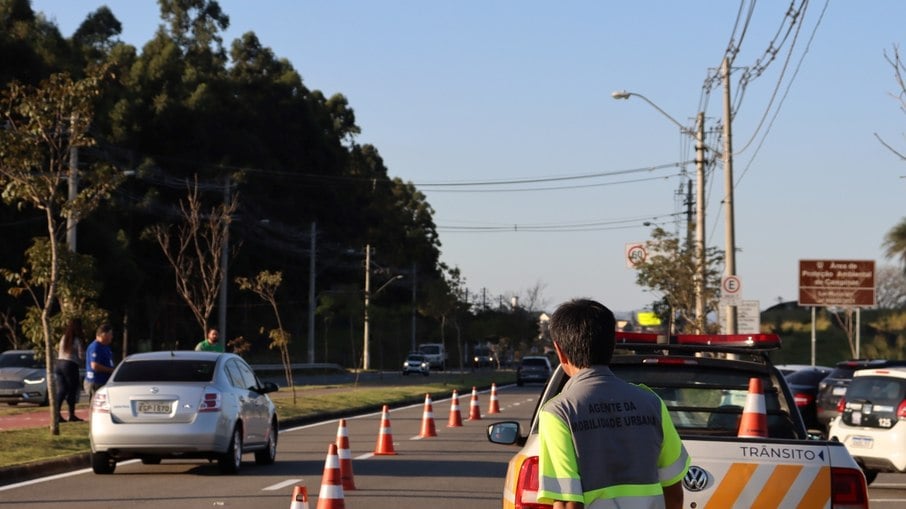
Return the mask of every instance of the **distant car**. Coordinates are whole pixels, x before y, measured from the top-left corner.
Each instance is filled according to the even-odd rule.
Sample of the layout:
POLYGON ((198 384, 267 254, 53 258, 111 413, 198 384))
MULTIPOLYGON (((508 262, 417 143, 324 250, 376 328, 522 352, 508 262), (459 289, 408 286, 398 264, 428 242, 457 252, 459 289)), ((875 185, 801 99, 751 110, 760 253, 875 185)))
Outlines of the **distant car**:
POLYGON ((876 369, 864 369, 856 372, 839 404, 841 415, 830 423, 829 437, 833 440, 842 442, 853 457, 862 468, 869 483, 873 481, 879 472, 906 473, 906 449, 903 445, 906 441, 906 366, 876 369))
POLYGON ((522 386, 527 382, 531 382, 546 383, 552 372, 551 364, 548 358, 544 356, 527 356, 522 358, 519 366, 516 372, 518 386, 522 386))
POLYGON ((816 403, 817 417, 820 424, 825 430, 829 427, 830 421, 839 415, 837 407, 839 401, 846 392, 848 385, 852 379, 855 372, 864 369, 900 366, 906 366, 906 361, 898 360, 874 360, 859 359, 838 362, 833 370, 819 385, 816 403))
POLYGON ((36 356, 35 350, 9 350, 0 354, 0 400, 11 406, 23 402, 44 406, 49 405, 47 385, 47 378, 44 358, 36 356))
POLYGON ((786 376, 797 371, 805 370, 815 368, 819 368, 825 370, 830 371, 834 368, 819 365, 813 366, 809 364, 779 364, 774 366, 779 370, 780 370, 783 375, 786 376))
POLYGON ((402 372, 403 375, 408 375, 411 373, 419 373, 428 376, 430 372, 430 363, 424 355, 418 354, 409 354, 403 363, 402 372))
MULTIPOLYGON (((784 373, 787 382, 793 395, 796 405, 808 429, 818 431, 823 434, 825 430, 818 420, 817 416, 816 401, 819 384, 833 369, 825 366, 806 366, 799 369, 784 373)), ((778 366, 782 373, 785 371, 778 366)))
POLYGON ((254 452, 256 464, 265 465, 275 462, 278 436, 278 422, 275 406, 267 394, 279 390, 273 382, 262 383, 247 363, 239 356, 229 353, 182 351, 166 351, 134 354, 123 360, 116 369, 107 384, 97 391, 91 403, 90 429, 91 467, 96 474, 113 474, 117 462, 130 458, 140 458, 144 464, 159 464, 163 458, 200 458, 217 461, 221 473, 232 474, 239 472, 243 454, 254 452))
POLYGON ((491 350, 486 347, 477 347, 473 350, 473 354, 471 360, 472 366, 475 368, 492 367, 496 365, 496 360, 491 350))

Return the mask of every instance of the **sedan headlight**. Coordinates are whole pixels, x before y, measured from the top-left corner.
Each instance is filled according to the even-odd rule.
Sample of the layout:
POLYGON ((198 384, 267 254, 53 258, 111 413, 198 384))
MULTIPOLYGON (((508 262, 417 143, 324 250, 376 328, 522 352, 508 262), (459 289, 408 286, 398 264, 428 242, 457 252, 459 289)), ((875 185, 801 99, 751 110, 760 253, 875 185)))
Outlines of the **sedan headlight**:
POLYGON ((42 384, 46 382, 46 375, 42 374, 32 374, 25 377, 23 380, 24 383, 30 385, 42 384))

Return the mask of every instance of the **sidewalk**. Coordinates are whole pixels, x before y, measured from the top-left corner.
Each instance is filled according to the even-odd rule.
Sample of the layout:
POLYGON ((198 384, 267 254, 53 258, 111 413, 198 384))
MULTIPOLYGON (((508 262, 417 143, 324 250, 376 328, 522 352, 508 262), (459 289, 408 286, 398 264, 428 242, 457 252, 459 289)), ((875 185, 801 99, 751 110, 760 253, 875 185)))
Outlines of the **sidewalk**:
MULTIPOLYGON (((47 407, 35 407, 32 411, 24 412, 11 415, 4 415, 0 416, 0 431, 28 428, 45 427, 49 427, 51 423, 51 410, 47 407)), ((88 420, 88 407, 81 406, 76 409, 76 415, 83 420, 88 420)), ((63 414, 64 418, 68 418, 68 412, 64 410, 63 414)), ((60 422, 61 427, 70 424, 67 422, 60 422)))

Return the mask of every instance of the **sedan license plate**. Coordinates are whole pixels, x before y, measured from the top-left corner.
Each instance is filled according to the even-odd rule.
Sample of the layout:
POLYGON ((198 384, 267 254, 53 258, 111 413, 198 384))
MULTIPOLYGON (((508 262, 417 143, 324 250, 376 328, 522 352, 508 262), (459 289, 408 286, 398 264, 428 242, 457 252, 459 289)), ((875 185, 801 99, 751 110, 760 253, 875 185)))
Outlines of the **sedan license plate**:
POLYGON ((170 401, 137 401, 137 412, 140 414, 167 414, 171 413, 172 406, 170 401))
POLYGON ((837 396, 843 396, 846 392, 846 387, 834 387, 832 390, 832 395, 837 396))
POLYGON ((854 436, 852 439, 852 446, 855 448, 873 448, 873 438, 869 437, 859 436, 854 436))

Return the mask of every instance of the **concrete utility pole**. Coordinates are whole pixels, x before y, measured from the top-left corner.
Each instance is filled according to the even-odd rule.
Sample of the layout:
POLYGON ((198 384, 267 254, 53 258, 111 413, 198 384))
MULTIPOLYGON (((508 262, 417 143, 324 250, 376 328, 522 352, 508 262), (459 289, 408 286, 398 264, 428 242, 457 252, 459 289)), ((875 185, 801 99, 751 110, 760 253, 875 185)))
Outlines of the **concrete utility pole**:
POLYGON ((363 336, 363 370, 367 370, 370 368, 369 339, 369 311, 370 289, 370 244, 366 244, 365 255, 365 269, 364 292, 364 313, 363 336))
MULTIPOLYGON (((68 184, 68 199, 70 203, 76 200, 78 193, 78 148, 72 147, 70 150, 70 154, 68 184)), ((69 251, 75 253, 77 250, 77 230, 78 218, 75 213, 70 213, 67 219, 67 243, 69 251)))
POLYGON ((309 277, 309 287, 308 298, 309 302, 308 319, 308 363, 313 364, 315 361, 315 322, 316 300, 316 233, 317 231, 316 222, 312 222, 311 227, 309 277))
MULTIPOLYGON (((229 220, 223 226, 223 242, 221 248, 221 262, 222 274, 219 298, 218 330, 221 338, 217 345, 219 351, 225 351, 225 345, 228 340, 227 331, 227 311, 228 289, 229 241, 229 220)), ((230 176, 226 175, 224 179, 224 188, 223 193, 224 207, 229 207, 230 201, 230 176)), ((206 336, 207 332, 205 329, 204 333, 206 336)))
POLYGON ((416 336, 417 314, 417 265, 413 261, 411 269, 412 276, 411 289, 412 294, 411 311, 411 329, 410 352, 416 352, 416 336))
MULTIPOLYGON (((721 73, 724 86, 724 148, 723 153, 725 176, 725 193, 724 202, 726 214, 725 227, 726 252, 725 257, 725 276, 736 276, 735 249, 734 188, 733 175, 732 140, 731 136, 732 112, 730 88, 730 62, 726 56, 722 62, 721 73)), ((737 325, 736 306, 729 305, 727 311, 727 334, 737 334, 737 325)))
POLYGON ((704 120, 704 112, 699 112, 696 118, 696 129, 695 133, 696 143, 696 225, 695 229, 696 235, 695 249, 696 253, 697 273, 695 277, 695 287, 696 305, 695 310, 696 326, 699 333, 705 333, 706 311, 705 297, 707 280, 707 264, 705 258, 705 171, 704 120))

